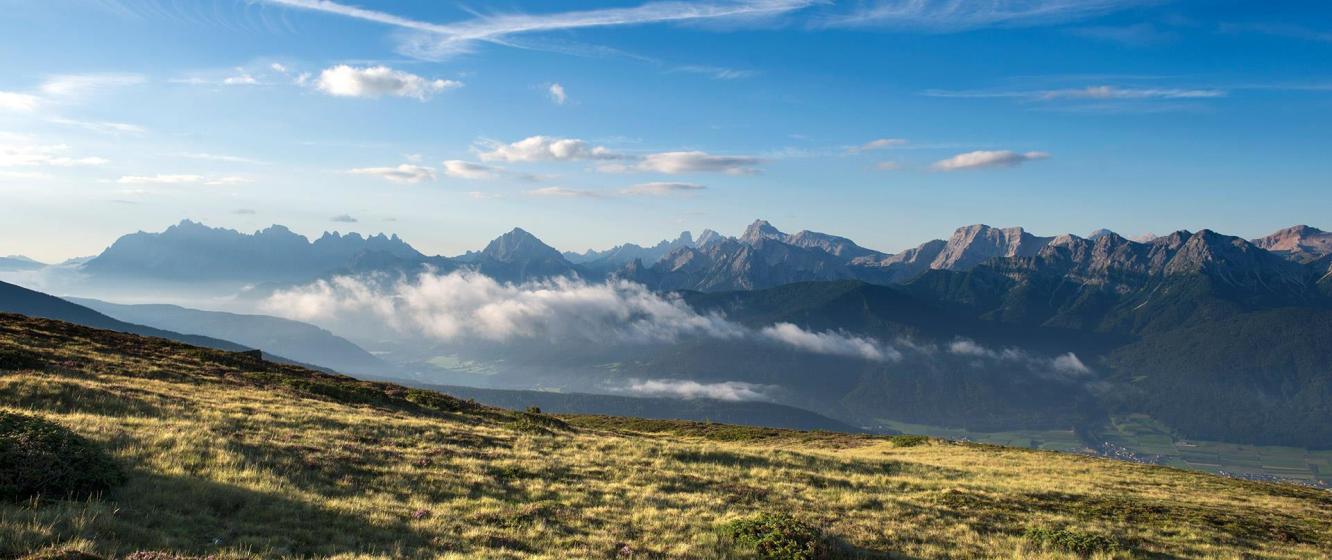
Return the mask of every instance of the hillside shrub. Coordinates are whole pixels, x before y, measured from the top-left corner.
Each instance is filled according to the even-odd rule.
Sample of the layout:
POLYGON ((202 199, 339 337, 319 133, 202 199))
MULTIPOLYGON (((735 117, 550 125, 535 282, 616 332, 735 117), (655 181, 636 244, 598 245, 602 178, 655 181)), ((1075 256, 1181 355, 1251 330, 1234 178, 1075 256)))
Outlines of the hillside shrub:
POLYGON ((1025 536, 1027 540, 1036 546, 1069 552, 1083 556, 1088 556, 1100 552, 1113 552, 1119 550, 1119 543, 1112 538, 1100 534, 1065 528, 1032 527, 1027 529, 1025 536))
POLYGON ((120 467, 96 444, 60 425, 34 416, 4 412, 0 412, 0 500, 21 501, 35 497, 62 498, 83 498, 102 492, 123 482, 124 474, 120 467))
POLYGON ((20 349, 0 349, 0 371, 10 371, 43 369, 46 364, 42 357, 35 353, 20 349))
POLYGON ((914 447, 928 443, 930 439, 929 436, 904 434, 890 436, 888 439, 895 447, 914 447))
POLYGON ((757 516, 731 521, 720 526, 718 530, 722 537, 735 545, 750 549, 760 558, 772 560, 821 560, 829 557, 829 549, 827 539, 820 528, 798 520, 787 514, 764 513, 757 516))

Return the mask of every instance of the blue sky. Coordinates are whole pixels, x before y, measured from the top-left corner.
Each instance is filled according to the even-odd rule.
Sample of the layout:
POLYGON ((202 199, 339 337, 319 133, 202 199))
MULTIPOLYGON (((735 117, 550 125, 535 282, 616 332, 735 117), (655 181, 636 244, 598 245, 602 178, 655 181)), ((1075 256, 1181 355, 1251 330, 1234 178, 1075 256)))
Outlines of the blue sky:
POLYGON ((735 0, 583 3, 527 2, 484 3, 287 0, 0 0, 0 194, 0 254, 21 253, 52 261, 96 252, 125 232, 160 229, 185 217, 248 232, 278 222, 310 236, 326 230, 398 233, 428 253, 457 254, 519 225, 566 251, 655 240, 709 227, 732 235, 759 216, 786 230, 810 229, 846 235, 869 247, 896 252, 970 223, 1021 225, 1039 234, 1081 233, 1105 226, 1129 236, 1203 227, 1250 237, 1300 222, 1324 227, 1332 201, 1332 9, 1321 2, 1054 0, 816 2, 804 0, 735 0))

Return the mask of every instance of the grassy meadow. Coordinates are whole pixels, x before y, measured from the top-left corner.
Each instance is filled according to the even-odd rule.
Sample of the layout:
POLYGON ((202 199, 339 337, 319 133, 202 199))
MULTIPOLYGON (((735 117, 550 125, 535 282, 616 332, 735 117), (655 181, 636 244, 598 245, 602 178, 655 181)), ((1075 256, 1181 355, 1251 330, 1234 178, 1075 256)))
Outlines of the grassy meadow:
POLYGON ((1329 558, 1332 542, 1332 493, 1052 452, 928 439, 800 432, 696 423, 600 417, 564 417, 492 409, 434 393, 365 382, 183 345, 0 314, 0 411, 37 415, 99 443, 126 470, 126 481, 98 496, 67 500, 55 495, 0 504, 0 558, 56 558, 55 551, 78 551, 104 558, 123 558, 146 551, 165 553, 152 558, 539 558, 759 558, 764 548, 734 537, 736 523, 784 513, 821 536, 818 550, 790 558, 1161 558, 1286 559, 1329 558))

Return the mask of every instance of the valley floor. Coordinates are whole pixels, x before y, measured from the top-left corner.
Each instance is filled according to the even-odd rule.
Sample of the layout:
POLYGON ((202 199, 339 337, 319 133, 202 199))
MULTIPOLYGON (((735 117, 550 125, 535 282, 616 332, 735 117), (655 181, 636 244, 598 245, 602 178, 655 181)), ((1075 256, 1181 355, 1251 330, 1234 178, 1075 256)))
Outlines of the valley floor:
POLYGON ((718 534, 718 524, 767 512, 788 512, 821 528, 836 541, 837 558, 1076 558, 1072 553, 1041 547, 1026 535, 1030 529, 1063 529, 1106 537, 1118 546, 1099 557, 1327 559, 1332 548, 1332 493, 1298 487, 1229 479, 1201 473, 1051 452, 942 441, 783 431, 679 422, 511 413, 404 388, 356 381, 161 341, 0 314, 0 353, 41 363, 0 374, 0 410, 40 415, 101 443, 128 469, 128 481, 97 499, 0 504, 0 558, 17 557, 51 549, 76 549, 110 558, 145 550, 233 558, 717 558, 746 557, 718 534))

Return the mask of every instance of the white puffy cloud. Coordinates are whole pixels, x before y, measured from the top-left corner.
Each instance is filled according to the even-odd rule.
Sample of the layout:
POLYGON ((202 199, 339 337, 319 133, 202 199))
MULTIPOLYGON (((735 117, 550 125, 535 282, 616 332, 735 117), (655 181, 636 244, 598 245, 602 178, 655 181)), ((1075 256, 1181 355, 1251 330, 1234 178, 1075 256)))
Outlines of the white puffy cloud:
POLYGON ((545 161, 604 160, 619 159, 624 157, 602 146, 595 146, 581 139, 564 138, 536 135, 508 144, 491 142, 484 144, 489 150, 480 152, 479 158, 484 161, 526 162, 545 161))
POLYGON ((624 390, 635 395, 649 397, 662 397, 682 399, 694 399, 703 398, 736 402, 745 401, 771 401, 770 393, 779 389, 777 387, 734 381, 715 383, 702 383, 690 380, 674 379, 653 379, 649 380, 634 380, 624 390))
POLYGON ((432 181, 436 178, 435 171, 428 167, 406 164, 402 164, 395 167, 378 167, 358 168, 347 170, 348 174, 378 176, 391 181, 406 183, 419 183, 427 181, 432 181))
POLYGON ((442 163, 442 171, 446 176, 472 180, 482 180, 493 179, 503 174, 503 170, 499 168, 482 164, 458 160, 447 160, 442 163))
POLYGON ((328 68, 321 72, 315 84, 316 88, 330 95, 350 97, 363 97, 372 98, 384 96, 409 97, 424 101, 436 93, 455 88, 462 87, 463 83, 451 80, 437 79, 432 80, 417 75, 383 66, 359 68, 343 64, 328 68))
POLYGON ((567 101, 568 98, 564 87, 558 83, 553 83, 548 88, 548 93, 552 102, 558 105, 564 105, 567 101))
POLYGON ((1029 161, 1048 159, 1051 155, 1045 152, 1033 151, 1022 153, 1011 151, 987 151, 983 150, 964 153, 934 163, 933 168, 940 171, 953 171, 975 169, 1003 167, 1013 167, 1029 161))
POLYGON ((623 189, 620 193, 628 195, 639 195, 662 196, 681 193, 687 193, 696 192, 707 188, 703 185, 691 183, 667 182, 651 182, 639 184, 623 189))
POLYGON ((794 324, 782 322, 762 329, 759 333, 764 337, 812 353, 857 357, 873 361, 895 361, 901 359, 902 355, 898 350, 867 338, 834 332, 815 332, 807 331, 794 324))
POLYGON ((624 171, 633 170, 671 174, 700 173, 723 173, 733 175, 758 174, 756 166, 762 163, 762 159, 749 156, 731 156, 715 155, 700 151, 675 151, 650 154, 644 157, 634 165, 629 167, 612 165, 602 167, 606 171, 624 171))

